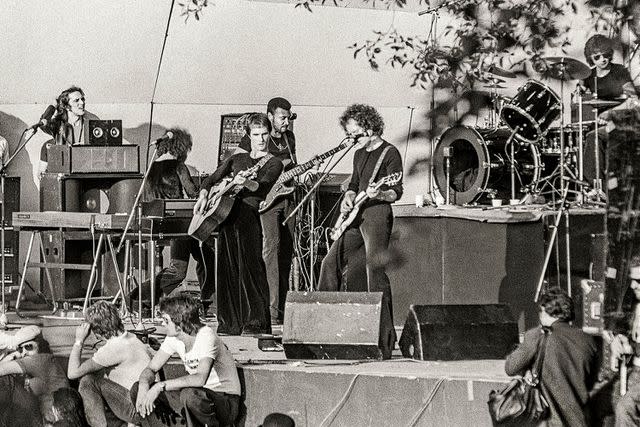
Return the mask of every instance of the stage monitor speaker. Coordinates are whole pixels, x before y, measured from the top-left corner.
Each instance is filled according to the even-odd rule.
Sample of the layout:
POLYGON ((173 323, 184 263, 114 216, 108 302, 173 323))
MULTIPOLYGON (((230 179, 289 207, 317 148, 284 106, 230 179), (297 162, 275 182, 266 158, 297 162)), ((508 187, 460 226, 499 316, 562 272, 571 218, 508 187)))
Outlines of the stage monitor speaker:
POLYGON ((387 309, 382 303, 382 292, 295 292, 289 291, 286 300, 282 342, 286 357, 296 359, 343 359, 350 360, 391 358, 392 344, 389 338, 392 331, 386 330, 381 321, 387 309))
POLYGON ((487 359, 503 359, 519 342, 518 326, 506 304, 480 304, 478 305, 411 305, 399 344, 404 357, 420 360, 464 360, 487 359))

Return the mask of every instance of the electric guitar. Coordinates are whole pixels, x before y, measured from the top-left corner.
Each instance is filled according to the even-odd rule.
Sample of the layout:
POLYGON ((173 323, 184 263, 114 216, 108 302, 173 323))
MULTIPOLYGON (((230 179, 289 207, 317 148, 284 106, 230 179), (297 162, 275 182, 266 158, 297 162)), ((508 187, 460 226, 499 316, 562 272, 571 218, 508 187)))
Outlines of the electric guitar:
MULTIPOLYGON (((330 235, 331 239, 335 241, 341 236, 349 225, 354 221, 362 206, 369 198, 367 195, 366 191, 362 191, 355 197, 352 209, 350 211, 341 213, 332 229, 331 228, 330 235)), ((378 181, 369 186, 378 189, 384 185, 394 185, 400 181, 402 177, 402 172, 397 172, 384 177, 378 181)))
MULTIPOLYGON (((223 179, 219 185, 212 187, 208 197, 207 206, 205 213, 195 213, 190 223, 188 230, 188 234, 200 241, 205 242, 211 237, 211 235, 228 216, 233 206, 236 196, 243 186, 234 183, 232 178, 228 177, 223 179)), ((261 165, 258 163, 252 167, 238 173, 248 179, 253 179, 261 165)))
POLYGON ((259 213, 263 213, 267 211, 280 199, 292 193, 295 189, 295 185, 286 185, 293 178, 305 172, 323 161, 327 158, 342 150, 355 142, 354 140, 348 139, 336 147, 320 155, 315 156, 310 160, 293 168, 288 171, 281 174, 272 188, 263 201, 259 204, 259 213))

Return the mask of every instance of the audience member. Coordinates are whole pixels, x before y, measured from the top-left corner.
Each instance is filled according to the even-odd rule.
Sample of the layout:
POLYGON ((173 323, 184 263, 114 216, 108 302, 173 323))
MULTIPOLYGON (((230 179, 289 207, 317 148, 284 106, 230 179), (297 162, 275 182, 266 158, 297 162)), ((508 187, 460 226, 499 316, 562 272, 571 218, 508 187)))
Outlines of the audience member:
POLYGON ((549 404, 551 413, 546 425, 551 426, 588 426, 590 421, 588 402, 589 392, 597 380, 598 366, 597 348, 594 339, 579 329, 572 327, 569 323, 574 317, 574 307, 573 302, 566 292, 558 288, 553 288, 542 295, 538 303, 539 309, 540 326, 526 331, 522 344, 506 358, 505 370, 508 375, 523 375, 534 366, 539 343, 546 329, 548 335, 540 379, 542 392, 549 404))
POLYGON ((138 423, 142 420, 137 413, 130 398, 130 389, 150 360, 147 348, 135 335, 125 330, 115 306, 105 301, 98 301, 88 308, 85 316, 86 322, 76 328, 76 340, 69 356, 68 373, 70 379, 80 379, 79 388, 88 422, 91 427, 107 427, 107 407, 119 420, 129 423, 138 423), (91 358, 81 363, 82 349, 84 342, 91 331, 99 340, 106 340, 105 344, 95 352, 91 358))
MULTIPOLYGON (((14 355, 16 359, 0 362, 0 407, 6 409, 4 413, 6 425, 42 425, 43 419, 48 422, 53 420, 52 412, 53 392, 58 389, 69 385, 63 370, 57 363, 50 351, 49 345, 39 333, 35 338, 18 344, 18 350, 14 355)), ((1 421, 3 417, 0 414, 0 426, 4 425, 1 421)))
POLYGON ((16 351, 19 345, 24 342, 32 340, 41 333, 41 329, 35 325, 30 325, 22 327, 13 333, 0 331, 0 362, 16 351))
POLYGON ((198 427, 208 425, 232 425, 238 414, 241 389, 235 362, 230 352, 222 340, 211 327, 202 324, 199 315, 200 306, 194 298, 184 295, 161 299, 159 306, 163 323, 166 327, 167 336, 157 353, 140 376, 139 383, 132 387, 132 398, 140 415, 145 418, 153 414, 159 417, 171 410, 181 413, 189 427, 198 427), (156 383, 156 375, 173 354, 178 354, 184 363, 187 375, 156 383))
POLYGON ((287 415, 282 413, 271 413, 266 416, 263 421, 260 427, 295 427, 295 423, 293 419, 287 415))

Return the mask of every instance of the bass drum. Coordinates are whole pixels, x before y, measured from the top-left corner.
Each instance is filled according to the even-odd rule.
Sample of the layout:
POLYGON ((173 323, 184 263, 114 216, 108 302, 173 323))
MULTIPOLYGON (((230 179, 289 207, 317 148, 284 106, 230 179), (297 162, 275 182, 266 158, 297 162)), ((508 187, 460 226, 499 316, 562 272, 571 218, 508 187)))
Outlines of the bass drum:
MULTIPOLYGON (((450 165, 450 202, 457 205, 478 204, 490 204, 491 198, 510 200, 511 196, 511 177, 509 160, 511 148, 505 145, 511 133, 508 128, 475 128, 464 126, 455 126, 448 129, 442 134, 434 152, 433 162, 435 181, 442 195, 446 198, 447 190, 447 171, 446 162, 448 154, 450 165)), ((522 144, 514 140, 516 175, 516 197, 522 197, 524 191, 538 180, 541 168, 539 151, 535 144, 522 144)))

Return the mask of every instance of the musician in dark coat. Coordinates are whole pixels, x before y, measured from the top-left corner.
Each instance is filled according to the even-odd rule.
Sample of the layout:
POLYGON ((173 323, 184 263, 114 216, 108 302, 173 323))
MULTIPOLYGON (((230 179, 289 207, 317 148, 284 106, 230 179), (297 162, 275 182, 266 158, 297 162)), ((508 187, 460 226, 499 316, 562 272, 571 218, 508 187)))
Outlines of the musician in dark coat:
POLYGON ((385 349, 384 358, 390 357, 396 337, 393 323, 390 282, 385 270, 385 261, 388 257, 387 251, 389 244, 393 222, 391 204, 401 197, 403 190, 401 176, 403 169, 401 157, 397 148, 381 138, 384 128, 383 119, 373 107, 361 104, 355 104, 348 107, 339 120, 348 137, 356 139, 357 150, 354 156, 352 177, 341 203, 340 209, 342 213, 348 213, 353 209, 356 195, 366 193, 368 198, 361 207, 355 219, 338 239, 334 242, 322 263, 318 287, 320 291, 342 291, 383 292, 383 328, 386 332, 381 335, 381 347, 385 349), (395 173, 399 174, 399 180, 394 184, 375 188, 374 184, 381 179, 395 173), (346 268, 346 281, 342 280, 346 268))
MULTIPOLYGON (((144 200, 149 201, 155 199, 173 199, 196 198, 199 193, 198 187, 193 181, 185 162, 193 144, 191 135, 185 130, 180 128, 172 128, 167 130, 166 134, 173 136, 161 139, 157 146, 157 155, 151 167, 144 190, 144 200)), ((190 238, 170 240, 170 262, 168 267, 162 269, 155 278, 156 291, 155 296, 156 304, 163 295, 168 295, 183 282, 186 276, 191 255, 196 262, 196 271, 201 291, 201 298, 205 300, 211 298, 215 291, 214 270, 215 270, 213 249, 207 244, 199 245, 197 240, 190 238)), ((149 298, 150 292, 150 286, 146 282, 143 288, 143 299, 149 298)), ((139 298, 136 289, 132 293, 132 300, 139 298)))
POLYGON ((271 124, 267 116, 261 113, 249 115, 245 129, 251 140, 251 153, 236 153, 224 161, 213 174, 203 181, 199 199, 194 208, 194 212, 205 212, 209 204, 209 190, 224 178, 231 174, 237 187, 242 188, 235 197, 232 209, 227 218, 220 224, 218 240, 217 302, 218 318, 218 332, 232 335, 266 333, 271 333, 269 306, 269 290, 264 262, 262 258, 262 237, 258 207, 278 178, 283 168, 282 161, 268 153, 267 145, 271 124), (255 176, 245 176, 244 171, 260 164, 255 176))
POLYGON ((540 326, 526 331, 522 344, 506 358, 505 370, 508 375, 524 375, 526 371, 532 369, 536 358, 538 345, 543 336, 543 326, 550 331, 548 336, 541 373, 541 389, 550 406, 550 418, 546 420, 546 426, 588 426, 590 421, 589 416, 588 396, 597 378, 599 365, 597 349, 594 339, 579 329, 572 327, 569 323, 574 317, 574 307, 572 299, 561 288, 553 288, 542 295, 538 303, 539 307, 540 326))

